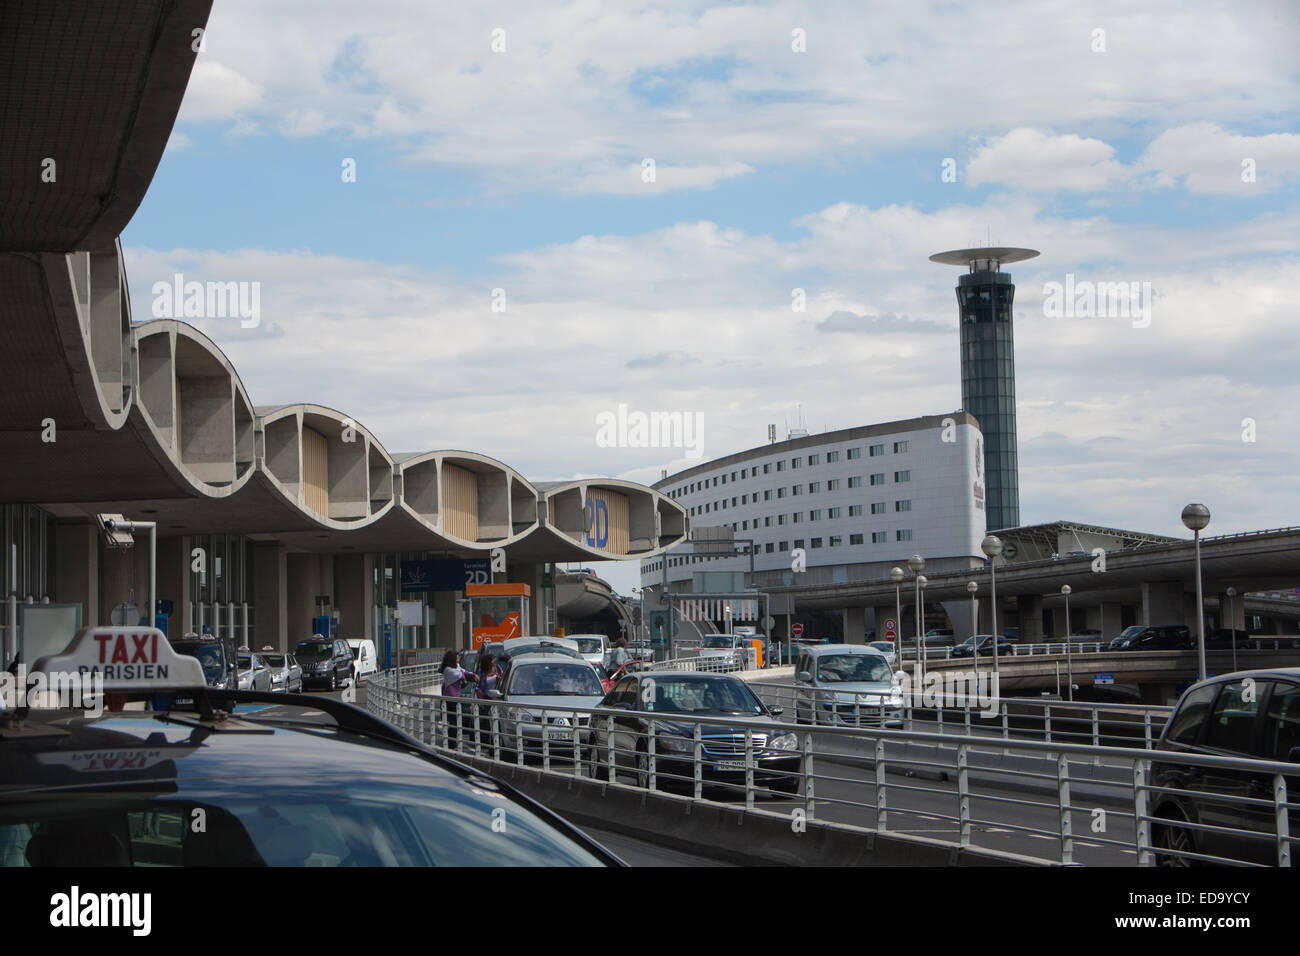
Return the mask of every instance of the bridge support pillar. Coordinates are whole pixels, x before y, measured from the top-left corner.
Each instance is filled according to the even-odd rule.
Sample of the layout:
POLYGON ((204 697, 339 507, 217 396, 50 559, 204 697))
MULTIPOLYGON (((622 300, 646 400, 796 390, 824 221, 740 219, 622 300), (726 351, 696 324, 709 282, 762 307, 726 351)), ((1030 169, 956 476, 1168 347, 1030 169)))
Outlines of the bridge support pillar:
MULTIPOLYGON (((1142 612, 1142 623, 1147 626, 1156 625, 1176 625, 1188 623, 1185 619, 1185 610, 1183 598, 1183 585, 1181 581, 1144 582, 1141 586, 1142 612)), ((1195 621, 1194 616, 1189 626, 1194 627, 1195 621)))
POLYGON ((897 621, 897 610, 895 604, 891 603, 887 605, 876 606, 872 610, 873 617, 870 626, 875 631, 875 640, 885 640, 885 620, 895 619, 897 631, 901 622, 897 621))
POLYGON ((1066 618, 1065 607, 1063 606, 1051 608, 1052 629, 1051 638, 1058 640, 1063 639, 1069 632, 1069 626, 1066 618))
POLYGON ((843 638, 845 644, 862 644, 866 643, 865 632, 865 607, 845 607, 843 611, 843 638))
MULTIPOLYGON (((1042 595, 1017 595, 1017 604, 1021 643, 1034 643, 1041 642, 1043 638, 1042 620, 1043 602, 1042 595)), ((1004 630, 1004 625, 999 621, 999 630, 1004 630)))
MULTIPOLYGON (((963 600, 941 602, 951 622, 956 641, 959 642, 964 640, 972 634, 972 619, 971 608, 969 599, 963 600)), ((988 622, 986 618, 981 618, 981 624, 987 626, 988 622)))
POLYGON ((1102 639, 1109 640, 1117 636, 1123 630, 1122 619, 1122 604, 1104 601, 1100 606, 1087 608, 1086 627, 1102 631, 1102 639))
POLYGON ((1218 594, 1219 608, 1219 619, 1222 627, 1228 627, 1245 630, 1245 615, 1244 596, 1240 591, 1231 598, 1222 592, 1218 594))

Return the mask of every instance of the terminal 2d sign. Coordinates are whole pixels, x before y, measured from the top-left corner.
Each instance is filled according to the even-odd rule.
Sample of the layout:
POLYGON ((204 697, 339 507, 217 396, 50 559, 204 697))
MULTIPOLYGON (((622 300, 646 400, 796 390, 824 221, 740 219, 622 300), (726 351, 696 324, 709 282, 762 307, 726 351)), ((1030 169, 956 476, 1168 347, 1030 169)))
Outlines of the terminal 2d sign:
POLYGON ((463 559, 435 559, 402 561, 400 569, 400 591, 407 592, 462 591, 467 585, 488 584, 492 582, 489 558, 463 559))
POLYGON ((584 515, 586 527, 586 544, 590 547, 603 548, 608 544, 609 536, 609 511, 607 502, 599 498, 588 497, 584 503, 584 515))

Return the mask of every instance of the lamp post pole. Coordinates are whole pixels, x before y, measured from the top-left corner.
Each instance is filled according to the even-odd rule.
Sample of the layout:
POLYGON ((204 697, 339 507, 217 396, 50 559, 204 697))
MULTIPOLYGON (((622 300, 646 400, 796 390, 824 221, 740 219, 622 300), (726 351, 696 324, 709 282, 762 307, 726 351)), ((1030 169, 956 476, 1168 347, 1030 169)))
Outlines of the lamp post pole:
POLYGON ((898 665, 901 669, 903 662, 901 628, 901 583, 904 579, 905 575, 902 569, 895 566, 890 572, 890 581, 895 584, 896 592, 895 647, 898 665))
POLYGON ((916 577, 916 623, 917 645, 917 658, 914 669, 914 678, 919 688, 924 675, 924 647, 922 638, 923 618, 921 596, 921 590, 924 585, 925 579, 920 572, 924 569, 925 559, 919 555, 913 555, 908 561, 908 565, 916 577))
POLYGON ((1061 592, 1065 597, 1066 623, 1066 632, 1065 639, 1067 655, 1067 675, 1068 699, 1072 702, 1073 698, 1072 653, 1070 638, 1071 629, 1070 618, 1070 608, 1069 597, 1072 591, 1070 585, 1062 585, 1061 592))
MULTIPOLYGON (((978 612, 976 596, 978 589, 978 583, 972 580, 966 586, 971 602, 971 632, 972 654, 976 685, 976 698, 980 697, 980 688, 978 658, 978 612)), ((993 642, 996 644, 996 637, 993 642)))
POLYGON ((998 649, 997 608, 995 559, 1003 552, 1003 544, 997 536, 987 535, 981 543, 981 549, 989 560, 991 591, 991 630, 993 637, 993 658, 994 678, 995 682, 1000 680, 998 649))
POLYGON ((1237 644, 1235 624, 1234 601, 1236 590, 1234 587, 1229 587, 1226 592, 1229 602, 1229 619, 1228 628, 1232 645, 1233 657, 1233 668, 1234 672, 1238 670, 1237 659, 1237 644))
POLYGON ((1205 680, 1207 673, 1204 625, 1204 613, 1200 545, 1200 533, 1209 523, 1211 517, 1208 508, 1204 504, 1192 503, 1183 509, 1181 517, 1185 526, 1194 532, 1195 546, 1195 564, 1197 607, 1199 680, 1205 680))

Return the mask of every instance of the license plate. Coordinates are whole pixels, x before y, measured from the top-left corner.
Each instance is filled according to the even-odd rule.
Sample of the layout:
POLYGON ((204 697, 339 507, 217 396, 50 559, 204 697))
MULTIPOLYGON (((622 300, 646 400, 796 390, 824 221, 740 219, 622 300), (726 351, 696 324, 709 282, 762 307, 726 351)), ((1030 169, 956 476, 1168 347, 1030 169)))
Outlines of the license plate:
POLYGON ((714 771, 743 771, 747 768, 743 760, 738 761, 733 760, 731 761, 719 761, 714 764, 714 771))
POLYGON ((173 706, 189 705, 193 704, 193 698, 176 698, 173 702, 173 706))
POLYGON ((570 741, 574 738, 572 731, 567 730, 565 731, 547 731, 546 738, 551 741, 570 741))

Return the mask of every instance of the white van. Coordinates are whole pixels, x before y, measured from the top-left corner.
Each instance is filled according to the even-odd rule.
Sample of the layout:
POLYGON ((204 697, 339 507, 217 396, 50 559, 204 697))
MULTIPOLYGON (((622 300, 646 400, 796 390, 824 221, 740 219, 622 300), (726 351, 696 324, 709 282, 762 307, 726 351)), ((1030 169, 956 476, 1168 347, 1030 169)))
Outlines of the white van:
POLYGON ((353 677, 354 683, 368 674, 377 672, 378 668, 376 647, 373 641, 368 639, 348 639, 347 642, 352 650, 354 661, 353 677))

